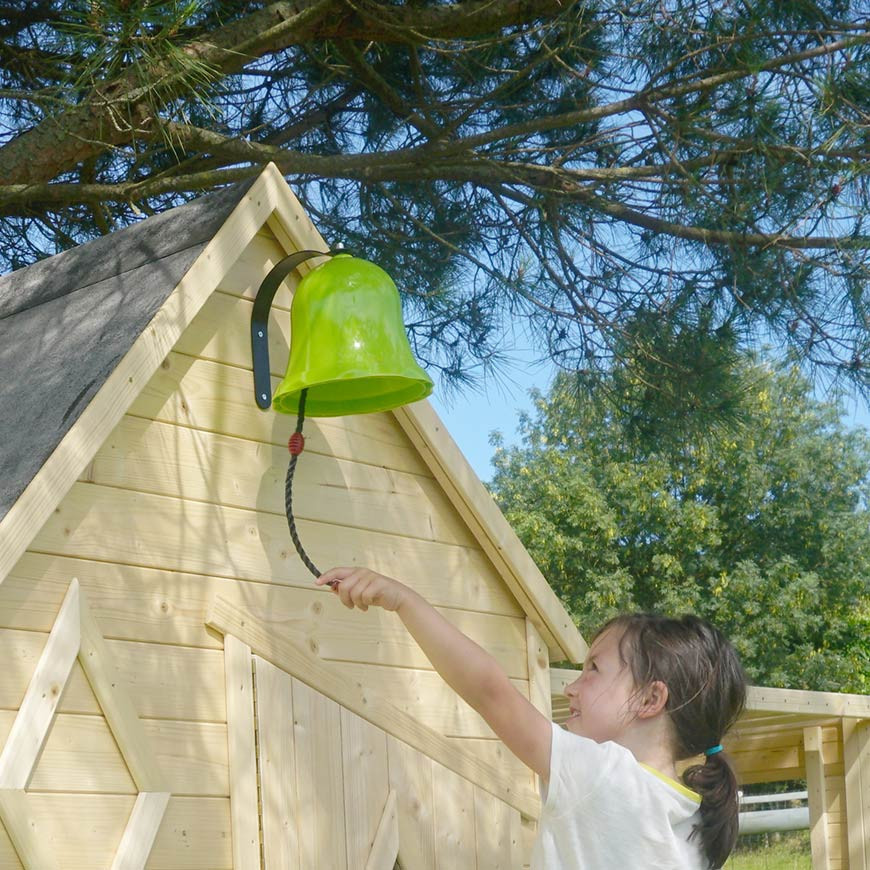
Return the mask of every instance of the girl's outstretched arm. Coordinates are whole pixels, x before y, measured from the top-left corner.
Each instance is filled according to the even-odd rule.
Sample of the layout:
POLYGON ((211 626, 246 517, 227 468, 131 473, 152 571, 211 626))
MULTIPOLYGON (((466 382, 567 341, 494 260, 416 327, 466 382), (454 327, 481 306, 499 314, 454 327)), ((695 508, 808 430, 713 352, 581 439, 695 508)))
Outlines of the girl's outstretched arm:
POLYGON ((329 584, 347 607, 367 610, 370 605, 396 612, 439 674, 462 698, 480 714, 498 736, 516 756, 545 780, 549 778, 551 723, 514 686, 494 658, 454 626, 413 590, 397 581, 363 568, 333 568, 317 579, 317 585, 329 584))

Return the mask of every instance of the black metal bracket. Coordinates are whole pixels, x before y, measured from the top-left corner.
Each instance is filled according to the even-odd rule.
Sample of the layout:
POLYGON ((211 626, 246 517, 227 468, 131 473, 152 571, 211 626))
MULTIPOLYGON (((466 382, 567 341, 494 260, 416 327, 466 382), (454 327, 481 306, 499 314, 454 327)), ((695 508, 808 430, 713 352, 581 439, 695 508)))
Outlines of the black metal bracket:
POLYGON ((254 303, 251 319, 251 343, 255 394, 257 405, 264 410, 270 407, 272 394, 271 387, 268 344, 268 317, 274 297, 282 281, 303 262, 314 257, 326 257, 349 253, 343 249, 324 252, 311 250, 299 251, 289 255, 274 266, 259 287, 254 303))

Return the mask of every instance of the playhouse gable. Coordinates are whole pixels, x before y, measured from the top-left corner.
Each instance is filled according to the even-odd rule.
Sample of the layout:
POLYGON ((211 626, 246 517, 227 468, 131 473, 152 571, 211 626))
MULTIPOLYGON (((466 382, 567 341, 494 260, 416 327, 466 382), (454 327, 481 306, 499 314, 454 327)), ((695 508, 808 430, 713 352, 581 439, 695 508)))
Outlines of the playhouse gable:
MULTIPOLYGON (((515 867, 527 852, 539 804, 532 776, 495 738, 485 722, 445 685, 393 613, 349 611, 313 581, 290 542, 284 503, 287 442, 296 418, 258 409, 253 396, 249 328, 254 296, 267 273, 291 251, 327 248, 273 166, 249 186, 224 194, 222 218, 211 236, 67 294, 24 295, 2 323, 73 309, 82 327, 54 333, 69 355, 89 355, 97 368, 61 409, 35 410, 32 426, 55 426, 55 441, 0 520, 0 652, 10 667, 0 685, 0 708, 29 719, 22 697, 40 695, 39 674, 52 667, 63 634, 62 603, 77 588, 100 633, 112 683, 126 689, 148 754, 167 773, 166 800, 149 825, 130 822, 136 792, 126 785, 124 759, 105 739, 116 729, 80 688, 76 669, 49 712, 85 745, 49 742, 37 777, 0 808, 17 841, 0 839, 0 863, 26 855, 40 826, 60 867, 87 867, 89 854, 137 854, 152 867, 303 867, 348 866, 392 867, 395 849, 424 868, 434 861, 434 843, 446 843, 454 866, 471 866, 483 854, 515 867), (67 756, 105 767, 106 776, 85 779, 60 797, 40 794, 50 764, 74 769, 67 756), (126 337, 95 363, 116 320, 126 337), (161 286, 148 304, 138 299, 130 281, 161 286), (311 800, 324 792, 320 815, 311 800)), ((424 402, 392 412, 305 420, 306 444, 294 480, 294 511, 301 540, 316 565, 364 564, 407 581, 496 658, 519 690, 545 711, 549 706, 548 659, 582 656, 583 640, 429 406, 424 402)), ((275 297, 269 332, 273 384, 282 377, 288 354, 292 277, 275 297)), ((9 428, 18 457, 27 452, 27 433, 9 428)), ((70 274, 88 271, 80 258, 70 274)), ((42 378, 39 367, 20 376, 42 378)))
MULTIPOLYGON (((139 404, 134 416, 155 418, 154 385, 182 368, 195 368, 188 380, 210 379, 209 364, 250 369, 250 306, 263 278, 289 251, 328 248, 273 165, 268 166, 258 178, 190 203, 113 235, 65 253, 0 279, 0 295, 5 300, 0 327, 4 370, 12 373, 0 388, 0 421, 5 439, 0 480, 0 582, 133 401, 139 404)), ((426 401, 386 415, 370 415, 382 429, 399 430, 381 443, 377 434, 366 447, 355 436, 352 451, 368 451, 365 465, 401 471, 401 453, 426 477, 434 476, 447 502, 440 521, 466 527, 465 534, 485 552, 513 596, 541 634, 554 659, 580 660, 586 649, 571 620, 426 401)), ((278 415, 260 413, 252 407, 248 375, 235 372, 237 384, 221 386, 221 420, 238 417, 232 435, 257 439, 257 428, 275 428, 278 415)), ((269 330, 273 375, 280 379, 287 355, 291 277, 275 298, 277 328, 269 330)), ((434 523, 429 511, 408 511, 397 492, 393 511, 410 522, 434 523)), ((346 417, 350 430, 372 428, 346 417)), ((197 428, 187 408, 183 422, 197 428)))

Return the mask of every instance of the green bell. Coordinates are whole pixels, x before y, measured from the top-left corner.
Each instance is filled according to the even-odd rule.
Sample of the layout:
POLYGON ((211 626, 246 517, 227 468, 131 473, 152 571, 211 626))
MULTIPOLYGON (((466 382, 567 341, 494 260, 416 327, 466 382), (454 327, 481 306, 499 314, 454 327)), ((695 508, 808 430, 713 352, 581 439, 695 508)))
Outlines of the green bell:
POLYGON ((336 416, 384 411, 425 398, 433 389, 432 381, 414 359, 404 328, 399 294, 389 275, 374 263, 345 254, 339 254, 312 271, 298 283, 291 306, 291 349, 286 375, 277 390, 272 403, 275 410, 285 413, 297 413, 302 391, 307 390, 306 413, 313 417, 336 416))

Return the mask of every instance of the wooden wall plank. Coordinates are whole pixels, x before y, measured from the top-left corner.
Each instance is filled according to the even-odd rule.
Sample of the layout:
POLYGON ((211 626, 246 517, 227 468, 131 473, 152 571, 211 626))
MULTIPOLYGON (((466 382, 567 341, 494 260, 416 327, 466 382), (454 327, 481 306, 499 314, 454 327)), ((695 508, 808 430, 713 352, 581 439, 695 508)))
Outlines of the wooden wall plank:
MULTIPOLYGON (((0 589, 0 627, 43 632, 50 632, 73 571, 89 596, 91 608, 109 638, 221 649, 221 639, 208 631, 203 622, 210 602, 217 594, 243 606, 287 616, 289 628, 314 634, 323 633, 329 638, 332 625, 338 637, 345 636, 359 619, 342 607, 324 609, 323 595, 304 578, 304 590, 277 584, 241 582, 232 579, 31 552, 24 555, 0 589)), ((457 576, 427 577, 417 573, 412 584, 436 607, 459 601, 464 608, 456 617, 468 625, 473 617, 463 615, 466 611, 487 610, 486 580, 473 559, 467 560, 457 576)))
MULTIPOLYGON (((319 592, 293 549, 284 517, 87 484, 78 482, 42 529, 33 548, 41 551, 101 561, 136 564, 213 576, 230 576, 242 579, 298 584, 311 595, 319 592)), ((358 563, 362 559, 376 569, 392 575, 400 574, 413 586, 419 578, 444 577, 467 568, 466 549, 430 542, 350 529, 337 530, 329 524, 299 521, 299 533, 312 559, 321 565, 358 563)), ((456 610, 449 615, 452 621, 495 656, 512 677, 528 678, 524 619, 456 610)), ((385 616, 348 622, 347 629, 365 633, 366 627, 381 623, 371 637, 371 645, 362 644, 362 653, 333 657, 378 662, 378 651, 388 648, 379 632, 387 630, 405 639, 403 654, 408 665, 419 666, 426 660, 407 634, 385 616)), ((356 647, 364 638, 356 636, 351 645, 356 647)), ((341 607, 324 602, 322 607, 341 607)))
POLYGON ((434 807, 435 797, 433 792, 432 773, 434 762, 426 756, 388 734, 387 738, 390 788, 397 794, 397 811, 400 847, 400 857, 403 867, 416 870, 434 870, 436 848, 434 822, 434 807))
POLYGON ((253 666, 250 648, 232 636, 226 636, 224 656, 227 716, 227 741, 233 850, 233 865, 236 870, 260 870, 260 828, 258 806, 257 757, 255 741, 254 694, 253 666))
POLYGON ((291 677, 260 657, 255 656, 257 711, 257 726, 261 791, 263 840, 263 863, 266 870, 295 870, 300 867, 300 851, 299 830, 305 823, 305 809, 297 801, 297 771, 294 732, 293 690, 291 677))
POLYGON ((470 870, 477 868, 474 809, 474 787, 471 782, 436 762, 433 767, 434 817, 435 837, 437 845, 436 856, 436 870, 454 870, 461 867, 470 870))
MULTIPOLYGON (((271 230, 266 225, 249 243, 219 284, 221 292, 237 295, 253 302, 263 280, 272 268, 287 255, 287 251, 279 244, 271 230)), ((299 270, 295 270, 280 285, 273 300, 272 309, 289 315, 292 299, 291 292, 298 283, 299 270)))
POLYGON ((4 850, 0 839, 0 866, 14 861, 16 866, 23 867, 27 870, 54 870, 59 867, 56 854, 47 841, 45 829, 33 816, 27 795, 23 789, 1 788, 0 793, 0 817, 3 823, 0 830, 7 835, 8 851, 4 850))
MULTIPOLYGON (((221 287, 207 301, 173 348, 174 352, 252 371, 251 341, 250 326, 254 302, 226 291, 227 283, 223 281, 221 287)), ((275 308, 273 303, 269 320, 268 337, 270 374, 278 378, 284 377, 289 357, 290 323, 290 311, 275 308)), ((260 409, 255 403, 252 389, 251 400, 256 410, 260 409)))
MULTIPOLYGON (((143 717, 200 721, 226 722, 226 711, 222 652, 215 650, 204 650, 155 644, 144 644, 119 641, 105 641, 110 653, 112 675, 131 692, 138 715, 143 717), (193 691, 182 679, 182 675, 197 688, 193 691)), ((31 663, 44 643, 44 635, 0 629, 0 656, 9 666, 0 670, 0 708, 17 709, 29 678, 31 663)), ((70 713, 101 714, 99 705, 80 665, 76 663, 73 667, 68 685, 58 707, 59 712, 70 713)))
MULTIPOLYGON (((186 498, 285 516, 285 479, 290 457, 286 445, 274 445, 126 416, 96 454, 84 476, 90 482, 180 498, 186 498)), ((466 526, 459 520, 434 481, 404 472, 330 457, 306 449, 299 461, 294 480, 294 511, 299 518, 343 526, 446 543, 478 549, 466 526)), ((500 598, 506 603, 512 599, 499 582, 500 598)), ((516 603, 511 612, 519 612, 516 603)))
POLYGON ((528 660, 529 686, 529 697, 532 704, 545 715, 548 719, 552 719, 552 700, 549 669, 549 654, 547 646, 540 633, 530 619, 526 618, 526 645, 528 660))
MULTIPOLYGON (((127 686, 117 679, 110 650, 88 606, 86 594, 79 589, 81 644, 79 659, 99 706, 120 749, 134 782, 141 791, 152 792, 168 792, 162 772, 156 764, 152 748, 144 731, 127 686)), ((141 818, 143 826, 153 814, 153 809, 157 804, 156 800, 149 800, 146 808, 137 811, 137 819, 141 818)))
POLYGON ((294 678, 293 683, 294 731, 297 765, 297 799, 300 806, 305 807, 304 823, 301 816, 298 833, 300 846, 301 866, 305 870, 323 867, 347 870, 341 744, 341 718, 339 705, 294 678))
MULTIPOLYGON (((169 354, 129 408, 131 415, 277 445, 284 445, 295 428, 295 418, 282 414, 259 410, 254 402, 252 376, 250 371, 172 352, 169 354)), ((383 413, 306 420, 304 430, 307 448, 319 453, 426 476, 430 476, 417 451, 395 424, 391 414, 383 413)), ((273 391, 280 381, 273 378, 273 391)))
MULTIPOLYGON (((115 741, 102 717, 58 714, 34 770, 29 787, 38 791, 74 791, 134 794, 138 791, 131 778, 115 741)), ((0 711, 0 743, 4 742, 16 715, 15 711, 0 711)))
POLYGON ((520 814, 514 809, 478 788, 474 788, 475 838, 478 870, 513 870, 521 865, 520 814))
MULTIPOLYGON (((31 779, 30 788, 39 791, 75 791, 101 793, 135 794, 137 790, 110 730, 102 716, 58 714, 31 779)), ((222 797, 229 795, 226 727, 219 723, 160 720, 144 720, 142 724, 154 752, 155 763, 163 770, 169 790, 179 794, 222 797)), ((0 743, 5 738, 15 715, 14 711, 0 711, 0 743)))
MULTIPOLYGON (((229 798, 205 798, 173 796, 170 800, 147 864, 148 870, 200 870, 204 867, 214 870, 232 870, 231 827, 229 798)), ((85 807, 90 812, 99 813, 103 810, 94 797, 95 807, 85 807)), ((77 870, 74 864, 64 864, 64 870, 77 870)), ((83 870, 95 866, 84 861, 81 866, 83 870)), ((81 808, 82 802, 80 798, 76 806, 81 808)))
POLYGON ((347 847, 348 867, 364 867, 368 861, 389 793, 386 734, 380 729, 346 709, 341 708, 342 757, 345 816, 346 821, 345 832, 347 847))
MULTIPOLYGON (((205 618, 209 601, 217 595, 250 607, 286 616, 288 628, 326 636, 326 647, 332 626, 337 637, 345 636, 357 620, 342 607, 324 609, 323 595, 303 577, 304 589, 274 584, 239 582, 233 579, 81 559, 43 553, 26 553, 0 588, 0 627, 49 632, 69 584, 70 571, 75 571, 81 585, 88 593, 92 610, 110 638, 221 649, 220 639, 205 629, 205 618)), ((436 606, 449 606, 450 602, 462 604, 463 584, 467 586, 466 608, 456 613, 466 626, 475 618, 465 613, 477 610, 486 601, 486 582, 471 561, 466 561, 459 576, 426 577, 417 573, 412 585, 436 606)), ((498 622, 483 620, 483 624, 497 626, 498 622)), ((518 622, 511 633, 518 634, 518 622)))
POLYGON ((69 586, 59 613, 28 685, 0 757, 0 789, 24 790, 28 785, 35 765, 46 739, 81 645, 81 598, 77 582, 73 581, 69 586))

